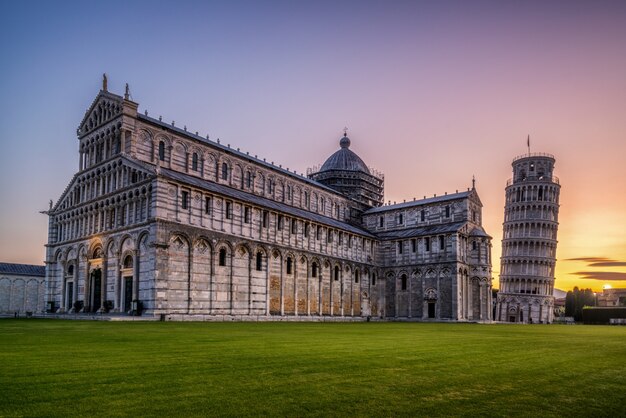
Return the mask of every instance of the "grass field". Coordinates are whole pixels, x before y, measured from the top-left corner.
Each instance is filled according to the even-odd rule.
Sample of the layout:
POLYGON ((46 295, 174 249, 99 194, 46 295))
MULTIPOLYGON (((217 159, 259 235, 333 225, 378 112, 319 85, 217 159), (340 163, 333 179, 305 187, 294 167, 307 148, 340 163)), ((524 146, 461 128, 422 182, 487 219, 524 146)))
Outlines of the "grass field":
POLYGON ((626 416, 626 327, 590 326, 537 326, 416 323, 136 323, 0 319, 0 416, 221 416, 264 415, 285 416, 405 416, 409 415, 574 416, 626 416))

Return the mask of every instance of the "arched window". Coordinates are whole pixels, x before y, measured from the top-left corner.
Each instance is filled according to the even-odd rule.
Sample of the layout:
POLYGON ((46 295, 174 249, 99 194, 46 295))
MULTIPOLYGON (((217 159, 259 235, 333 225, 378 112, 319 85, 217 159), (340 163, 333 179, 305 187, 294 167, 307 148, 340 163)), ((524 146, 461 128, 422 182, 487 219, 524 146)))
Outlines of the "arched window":
POLYGON ((355 283, 359 283, 359 271, 357 271, 359 270, 355 271, 355 283))
POLYGON ((402 275, 401 278, 401 290, 407 290, 407 279, 406 275, 402 275))
POLYGON ((164 141, 160 141, 158 150, 159 158, 160 161, 165 161, 165 145, 164 141))
POLYGON ((74 272, 74 266, 73 264, 69 266, 67 270, 67 275, 68 275, 72 276, 74 272))
POLYGON ((246 187, 249 188, 252 186, 252 177, 250 171, 247 171, 246 174, 246 187))
POLYGON ((376 274, 373 274, 372 277, 372 286, 375 286, 376 284, 376 274))
POLYGON ((133 267, 133 259, 131 255, 127 255, 124 259, 123 266, 124 269, 129 269, 133 267))
POLYGON ((477 246, 476 241, 472 241, 472 250, 476 250, 477 248, 477 246))
POLYGON ((92 257, 94 259, 102 258, 103 257, 102 250, 100 247, 96 247, 98 248, 94 249, 92 257))
POLYGON ((198 169, 198 154, 194 152, 192 156, 192 170, 197 171, 198 169))
POLYGON ((292 265, 293 263, 291 257, 287 257, 286 264, 286 273, 288 274, 292 274, 292 265))
POLYGON ((257 271, 261 271, 262 269, 262 254, 261 252, 257 252, 256 257, 256 269, 257 271))
POLYGON ((312 277, 317 277, 317 273, 318 267, 316 263, 312 263, 312 273, 311 271, 312 277))
POLYGON ((337 266, 335 266, 334 273, 334 280, 337 281, 339 280, 339 267, 337 266))
POLYGON ((222 248, 221 248, 219 252, 219 266, 226 266, 226 249, 222 248))
POLYGON ((222 164, 222 180, 227 180, 228 178, 228 166, 226 162, 225 162, 223 163, 222 164))

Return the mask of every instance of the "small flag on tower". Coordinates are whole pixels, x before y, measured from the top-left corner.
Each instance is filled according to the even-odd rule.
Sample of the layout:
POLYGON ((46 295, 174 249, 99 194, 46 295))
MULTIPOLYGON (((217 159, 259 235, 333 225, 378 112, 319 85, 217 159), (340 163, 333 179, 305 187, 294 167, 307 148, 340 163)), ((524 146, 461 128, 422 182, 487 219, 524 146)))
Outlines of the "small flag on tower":
POLYGON ((528 153, 530 156, 530 137, 528 134, 527 141, 528 153))

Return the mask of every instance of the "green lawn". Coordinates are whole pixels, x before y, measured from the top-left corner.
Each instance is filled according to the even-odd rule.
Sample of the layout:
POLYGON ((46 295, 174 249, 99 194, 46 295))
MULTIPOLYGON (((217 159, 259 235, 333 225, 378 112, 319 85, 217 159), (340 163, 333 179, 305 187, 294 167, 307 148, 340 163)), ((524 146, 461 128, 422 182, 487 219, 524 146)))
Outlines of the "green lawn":
POLYGON ((248 415, 305 416, 495 415, 506 416, 626 416, 626 327, 590 326, 538 326, 416 323, 194 323, 153 322, 133 323, 21 319, 0 319, 0 416, 237 416, 248 415))

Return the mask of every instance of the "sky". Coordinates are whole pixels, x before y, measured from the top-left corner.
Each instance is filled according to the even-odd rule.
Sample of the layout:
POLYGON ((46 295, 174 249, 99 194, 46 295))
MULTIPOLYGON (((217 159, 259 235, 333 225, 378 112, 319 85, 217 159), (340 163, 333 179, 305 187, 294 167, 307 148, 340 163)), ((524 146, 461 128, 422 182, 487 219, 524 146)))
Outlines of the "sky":
POLYGON ((355 151, 368 165, 385 173, 385 200, 395 202, 470 188, 473 175, 483 206, 483 226, 493 238, 493 285, 498 288, 505 187, 514 157, 527 152, 526 141, 530 134, 531 151, 556 155, 556 174, 562 183, 555 287, 566 290, 576 287, 600 290, 605 286, 626 287, 626 2, 622 1, 313 1, 106 1, 56 2, 0 1, 0 147, 0 261, 43 264, 48 218, 39 212, 58 199, 78 168, 76 128, 101 87, 102 73, 108 74, 109 90, 122 95, 126 82, 140 110, 201 133, 300 172, 320 164, 335 151, 345 126, 355 151))

